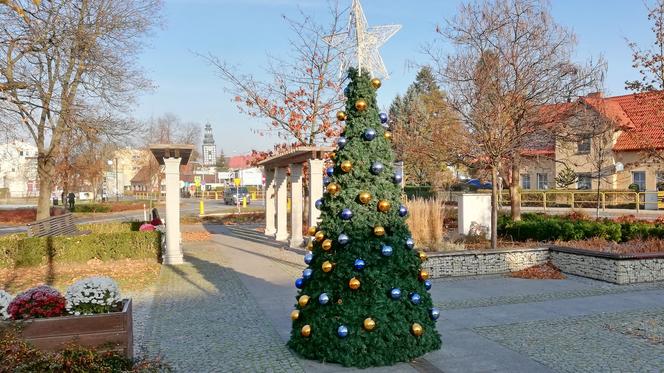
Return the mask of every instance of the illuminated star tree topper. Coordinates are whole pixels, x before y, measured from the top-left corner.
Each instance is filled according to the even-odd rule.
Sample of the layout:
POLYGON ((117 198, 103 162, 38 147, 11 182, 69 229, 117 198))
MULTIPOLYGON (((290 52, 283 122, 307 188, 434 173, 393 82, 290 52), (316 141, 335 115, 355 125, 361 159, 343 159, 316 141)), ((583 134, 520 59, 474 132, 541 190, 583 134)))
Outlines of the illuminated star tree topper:
POLYGON ((360 70, 367 70, 372 76, 385 79, 389 78, 388 72, 378 49, 383 45, 395 34, 400 30, 401 25, 385 25, 369 27, 361 5, 359 0, 353 0, 350 12, 350 16, 347 31, 331 35, 324 37, 324 41, 334 48, 340 51, 342 60, 341 67, 341 73, 345 72, 350 67, 356 67, 360 70))

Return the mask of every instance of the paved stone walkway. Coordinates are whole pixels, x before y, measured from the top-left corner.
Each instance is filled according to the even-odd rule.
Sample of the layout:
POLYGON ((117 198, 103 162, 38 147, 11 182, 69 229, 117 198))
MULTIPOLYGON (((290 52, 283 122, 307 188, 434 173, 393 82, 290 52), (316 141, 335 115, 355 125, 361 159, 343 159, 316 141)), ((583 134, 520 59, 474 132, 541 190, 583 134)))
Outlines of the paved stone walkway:
MULTIPOLYGON (((437 326, 443 337, 443 348, 412 363, 386 368, 362 370, 368 372, 551 372, 664 371, 664 283, 619 286, 573 276, 565 280, 527 280, 496 276, 434 280, 433 299, 445 310, 437 326)), ((247 226, 198 226, 213 233, 211 241, 185 244, 187 265, 163 268, 149 313, 142 309, 142 315, 149 315, 141 342, 150 354, 161 354, 181 372, 239 371, 246 372, 322 372, 353 371, 334 364, 324 364, 299 358, 285 347, 290 331, 289 314, 295 302, 294 280, 303 270, 302 251, 287 249, 247 226)))

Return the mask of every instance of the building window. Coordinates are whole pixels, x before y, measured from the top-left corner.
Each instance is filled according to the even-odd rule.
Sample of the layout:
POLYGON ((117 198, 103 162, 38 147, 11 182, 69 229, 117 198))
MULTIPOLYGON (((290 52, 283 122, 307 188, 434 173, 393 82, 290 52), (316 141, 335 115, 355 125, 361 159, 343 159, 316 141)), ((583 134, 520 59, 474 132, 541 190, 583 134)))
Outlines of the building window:
POLYGON ((531 189, 531 184, 530 175, 528 174, 521 174, 521 185, 522 189, 526 190, 531 189))
POLYGON ((538 173, 537 176, 537 188, 540 190, 544 190, 548 189, 548 174, 546 173, 538 173))
POLYGON ((19 156, 23 156, 24 155, 24 151, 22 150, 20 151, 19 152, 19 156))
POLYGON ((645 171, 636 171, 632 172, 632 183, 638 185, 639 189, 639 191, 645 191, 646 189, 646 176, 645 171))
POLYGON ((664 171, 661 171, 656 173, 656 187, 658 191, 664 191, 664 171))
POLYGON ((590 153, 591 147, 591 139, 589 137, 581 139, 577 143, 577 153, 580 154, 586 154, 590 153))
POLYGON ((577 176, 577 189, 582 190, 588 190, 592 188, 592 181, 590 173, 578 173, 577 176))

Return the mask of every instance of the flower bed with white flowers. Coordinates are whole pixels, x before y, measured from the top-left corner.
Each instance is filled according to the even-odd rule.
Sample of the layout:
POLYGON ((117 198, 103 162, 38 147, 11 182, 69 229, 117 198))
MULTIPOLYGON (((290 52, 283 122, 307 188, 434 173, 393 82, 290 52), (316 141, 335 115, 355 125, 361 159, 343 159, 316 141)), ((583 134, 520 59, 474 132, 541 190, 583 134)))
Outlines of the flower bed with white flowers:
POLYGON ((47 351, 55 351, 60 350, 73 343, 84 347, 95 348, 100 347, 106 350, 119 352, 130 358, 133 354, 132 299, 122 299, 117 285, 112 279, 105 277, 92 277, 79 280, 70 286, 63 297, 56 289, 43 285, 26 291, 13 297, 0 289, 0 317, 6 320, 5 323, 20 323, 21 337, 39 349, 47 351))

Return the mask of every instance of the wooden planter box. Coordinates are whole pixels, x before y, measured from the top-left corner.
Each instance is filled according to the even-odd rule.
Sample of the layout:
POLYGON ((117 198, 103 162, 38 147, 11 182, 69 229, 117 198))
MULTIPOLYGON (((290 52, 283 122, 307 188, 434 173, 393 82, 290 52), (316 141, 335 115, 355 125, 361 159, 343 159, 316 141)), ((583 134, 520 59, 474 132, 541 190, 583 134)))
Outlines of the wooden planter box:
POLYGON ((132 359, 133 355, 132 299, 124 299, 122 312, 81 316, 68 316, 20 321, 22 327, 21 335, 25 340, 41 350, 50 351, 58 351, 71 344, 92 348, 100 348, 105 351, 115 351, 132 359))

